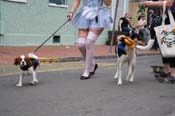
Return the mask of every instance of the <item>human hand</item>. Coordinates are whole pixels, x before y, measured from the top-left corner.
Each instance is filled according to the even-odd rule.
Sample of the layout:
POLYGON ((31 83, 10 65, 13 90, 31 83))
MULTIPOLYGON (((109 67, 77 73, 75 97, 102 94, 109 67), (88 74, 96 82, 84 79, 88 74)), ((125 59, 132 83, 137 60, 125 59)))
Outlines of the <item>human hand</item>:
POLYGON ((146 7, 146 6, 150 6, 152 3, 152 1, 143 1, 139 3, 141 4, 139 5, 142 5, 146 7))
POLYGON ((73 16, 73 12, 69 12, 68 16, 67 14, 67 18, 70 22, 72 20, 73 16))

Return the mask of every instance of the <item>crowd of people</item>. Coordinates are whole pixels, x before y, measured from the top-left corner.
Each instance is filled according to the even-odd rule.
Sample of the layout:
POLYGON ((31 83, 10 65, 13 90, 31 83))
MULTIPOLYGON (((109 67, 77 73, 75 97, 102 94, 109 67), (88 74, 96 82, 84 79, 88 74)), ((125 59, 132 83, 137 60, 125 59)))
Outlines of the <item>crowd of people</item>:
POLYGON ((137 19, 137 25, 134 26, 132 22, 133 17, 132 19, 127 12, 126 14, 125 12, 125 15, 119 19, 118 24, 118 30, 124 33, 126 33, 126 35, 131 35, 133 33, 139 33, 137 34, 141 35, 142 38, 139 38, 140 40, 138 44, 145 45, 146 45, 149 39, 147 35, 148 33, 148 28, 149 30, 147 23, 146 16, 144 15, 139 15, 137 19))

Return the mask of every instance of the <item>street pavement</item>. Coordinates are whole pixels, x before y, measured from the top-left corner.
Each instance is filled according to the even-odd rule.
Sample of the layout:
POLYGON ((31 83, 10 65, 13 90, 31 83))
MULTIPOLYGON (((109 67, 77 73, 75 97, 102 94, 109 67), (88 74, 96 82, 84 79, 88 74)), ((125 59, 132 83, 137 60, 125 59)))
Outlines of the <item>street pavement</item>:
MULTIPOLYGON (((116 60, 115 58, 105 59, 99 59, 97 60, 99 67, 94 77, 88 80, 81 80, 79 79, 84 67, 84 60, 73 62, 44 63, 39 68, 37 75, 39 80, 39 84, 35 86, 30 86, 29 81, 31 80, 31 76, 24 77, 24 86, 20 88, 15 86, 19 78, 18 71, 10 74, 4 74, 0 75, 0 92, 1 90, 0 99, 0 116, 175 116, 175 88, 174 84, 164 84, 157 82, 152 71, 151 65, 162 65, 160 55, 145 55, 137 57, 135 80, 132 84, 123 80, 123 86, 118 86, 116 82, 113 78, 116 68, 115 64, 116 60)), ((127 72, 127 65, 124 65, 124 73, 123 77, 125 77, 127 72)))

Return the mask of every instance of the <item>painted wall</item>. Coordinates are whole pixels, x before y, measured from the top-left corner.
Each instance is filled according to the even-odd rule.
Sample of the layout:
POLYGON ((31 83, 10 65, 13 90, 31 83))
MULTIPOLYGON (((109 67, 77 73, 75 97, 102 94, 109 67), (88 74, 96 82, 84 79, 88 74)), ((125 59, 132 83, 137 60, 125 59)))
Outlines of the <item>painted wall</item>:
MULTIPOLYGON (((68 7, 53 7, 49 6, 49 0, 27 0, 27 3, 12 2, 1 0, 0 1, 0 34, 1 32, 0 39, 0 45, 3 46, 32 46, 39 45, 49 37, 58 27, 64 23, 67 18, 67 15, 70 9, 73 0, 67 0, 68 4, 68 7)), ((76 36, 77 30, 69 23, 67 23, 60 31, 55 34, 57 35, 61 35, 60 42, 53 43, 53 39, 51 39, 45 44, 48 45, 74 45, 76 41, 76 36)), ((96 44, 105 44, 105 42, 107 38, 107 30, 105 30, 98 40, 96 44)))

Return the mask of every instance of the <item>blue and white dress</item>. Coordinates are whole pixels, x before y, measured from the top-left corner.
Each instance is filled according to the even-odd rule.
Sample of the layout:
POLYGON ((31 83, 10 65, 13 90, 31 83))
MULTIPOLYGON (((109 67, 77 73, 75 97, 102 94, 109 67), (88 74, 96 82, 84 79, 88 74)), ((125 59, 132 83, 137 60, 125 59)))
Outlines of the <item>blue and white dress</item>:
POLYGON ((103 0, 83 0, 83 6, 79 11, 73 18, 72 21, 72 23, 76 28, 81 29, 94 29, 109 28, 113 22, 112 17, 111 18, 110 13, 107 8, 103 7, 102 8, 103 0))

